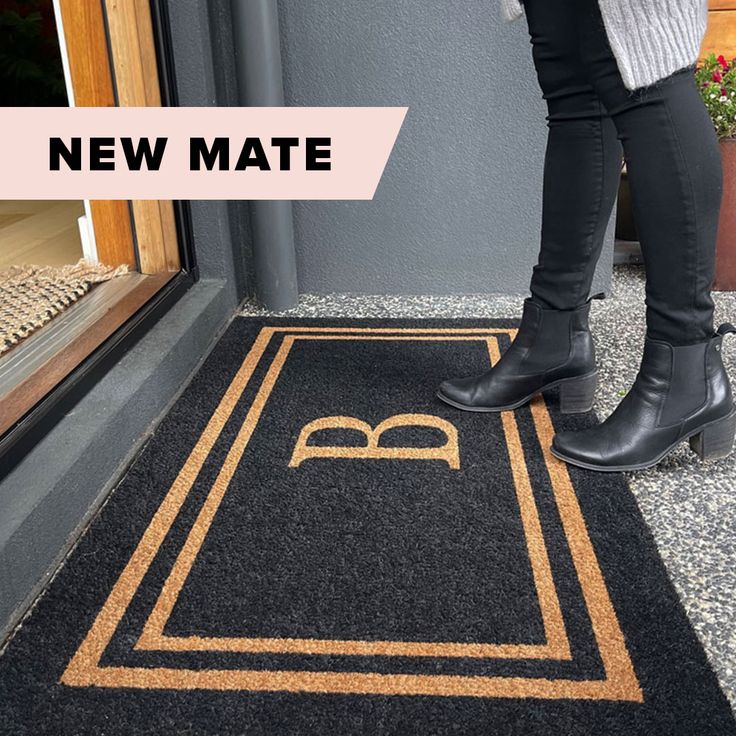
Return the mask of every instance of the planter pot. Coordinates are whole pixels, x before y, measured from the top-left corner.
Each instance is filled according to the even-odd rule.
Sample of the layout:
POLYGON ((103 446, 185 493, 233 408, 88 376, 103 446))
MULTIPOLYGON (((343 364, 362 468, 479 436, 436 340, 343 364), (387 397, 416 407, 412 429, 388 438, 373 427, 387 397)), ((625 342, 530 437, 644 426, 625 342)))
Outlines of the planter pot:
POLYGON ((715 279, 713 289, 721 291, 736 291, 736 139, 722 139, 720 145, 723 164, 723 197, 717 238, 715 279))

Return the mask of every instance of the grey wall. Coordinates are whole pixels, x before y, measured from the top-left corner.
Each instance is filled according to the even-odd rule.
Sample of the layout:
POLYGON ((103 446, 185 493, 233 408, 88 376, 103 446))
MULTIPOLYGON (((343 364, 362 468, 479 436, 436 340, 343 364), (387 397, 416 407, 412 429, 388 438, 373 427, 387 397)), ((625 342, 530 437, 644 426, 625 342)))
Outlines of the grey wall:
MULTIPOLYGON (((228 106, 237 104, 237 97, 229 0, 168 0, 171 32, 179 101, 182 106, 228 106)), ((205 200, 191 202, 196 257, 203 278, 223 279, 233 284, 240 299, 247 293, 252 293, 254 286, 248 280, 252 255, 247 210, 243 203, 205 200)))
MULTIPOLYGON (((307 292, 424 293, 525 292, 538 249, 540 215, 541 175, 546 128, 544 107, 532 67, 528 34, 524 20, 509 24, 500 20, 498 0, 370 0, 279 0, 287 105, 397 105, 411 108, 373 202, 301 202, 294 205, 300 289, 307 292)), ((611 241, 610 236, 596 287, 607 287, 610 272, 611 241)))

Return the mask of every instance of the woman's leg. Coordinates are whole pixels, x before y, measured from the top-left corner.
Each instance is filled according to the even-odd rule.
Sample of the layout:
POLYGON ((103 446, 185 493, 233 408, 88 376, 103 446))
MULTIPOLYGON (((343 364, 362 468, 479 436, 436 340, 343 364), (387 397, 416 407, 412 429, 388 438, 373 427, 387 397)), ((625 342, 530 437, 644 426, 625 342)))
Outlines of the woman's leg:
POLYGON ((683 70, 655 85, 632 93, 625 88, 609 45, 596 0, 573 0, 580 20, 580 52, 596 92, 608 110, 622 140, 632 194, 633 206, 647 274, 647 330, 649 337, 678 345, 705 341, 713 335, 713 304, 710 293, 714 272, 715 246, 722 187, 721 160, 715 132, 697 88, 692 70, 683 70))
POLYGON ((616 197, 621 172, 622 152, 616 129, 591 84, 580 50, 577 8, 567 0, 525 0, 525 9, 538 81, 547 105, 548 135, 544 167, 541 242, 538 262, 534 269, 530 287, 533 300, 545 308, 569 309, 581 306, 588 299, 594 273, 616 197))
POLYGON ((718 458, 730 453, 736 428, 736 417, 729 382, 720 355, 722 335, 734 329, 727 325, 713 332, 713 304, 710 293, 714 269, 715 244, 721 196, 721 163, 715 133, 697 89, 691 69, 680 71, 653 86, 630 93, 624 86, 608 42, 596 0, 570 0, 578 10, 581 54, 596 92, 608 110, 622 140, 647 276, 647 333, 641 367, 633 387, 610 417, 596 428, 583 432, 557 434, 552 451, 566 461, 597 470, 634 470, 655 464, 685 438, 702 458, 718 458))
POLYGON ((564 413, 590 410, 596 383, 594 351, 588 325, 589 295, 593 274, 615 198, 620 173, 621 151, 614 127, 590 84, 580 56, 575 9, 565 0, 526 0, 525 5, 538 79, 548 106, 548 140, 544 170, 542 226, 540 256, 531 281, 531 298, 526 300, 518 336, 496 365, 483 375, 444 381, 437 396, 459 409, 478 411, 496 411, 518 407, 544 389, 560 384, 560 406, 564 413))

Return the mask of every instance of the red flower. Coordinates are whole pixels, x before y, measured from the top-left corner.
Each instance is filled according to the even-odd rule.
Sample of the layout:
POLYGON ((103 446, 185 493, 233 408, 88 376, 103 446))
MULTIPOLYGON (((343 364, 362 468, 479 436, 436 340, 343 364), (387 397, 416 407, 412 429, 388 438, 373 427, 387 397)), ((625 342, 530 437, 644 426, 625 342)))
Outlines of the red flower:
POLYGON ((721 90, 721 96, 727 96, 728 94, 728 90, 724 87, 722 87, 721 90))
POLYGON ((728 70, 729 66, 728 63, 723 55, 719 55, 717 58, 717 62, 719 63, 723 70, 728 70))
POLYGON ((713 73, 712 80, 715 82, 720 83, 722 80, 722 74, 717 71, 713 73))

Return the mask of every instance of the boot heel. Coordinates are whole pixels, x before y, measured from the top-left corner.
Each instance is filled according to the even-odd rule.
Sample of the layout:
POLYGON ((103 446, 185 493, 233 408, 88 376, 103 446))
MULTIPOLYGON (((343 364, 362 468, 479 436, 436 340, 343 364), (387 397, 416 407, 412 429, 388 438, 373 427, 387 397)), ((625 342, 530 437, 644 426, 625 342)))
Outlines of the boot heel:
POLYGON ((714 460, 727 457, 733 449, 734 438, 736 434, 736 411, 732 411, 728 416, 707 426, 699 433, 689 438, 690 448, 698 455, 701 460, 714 460))
POLYGON ((597 372, 592 375, 575 379, 570 379, 560 384, 560 411, 565 414, 589 412, 592 408, 598 381, 597 372))

